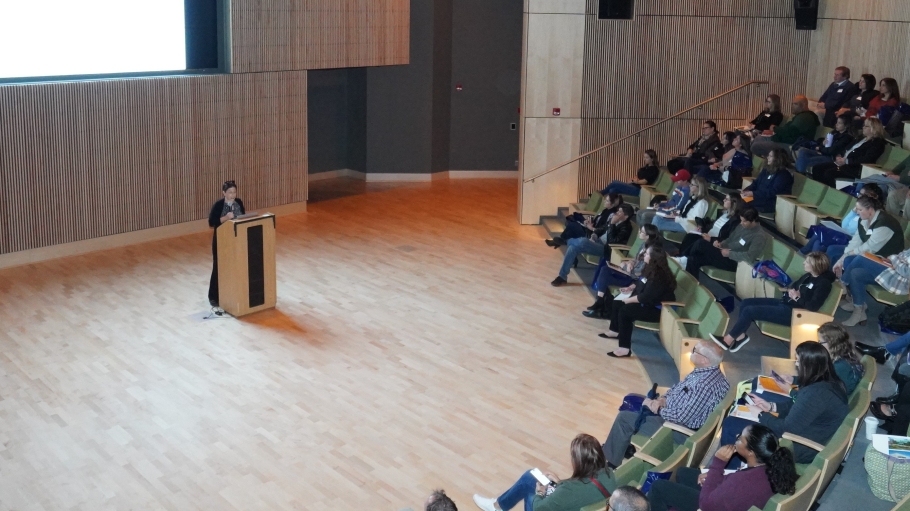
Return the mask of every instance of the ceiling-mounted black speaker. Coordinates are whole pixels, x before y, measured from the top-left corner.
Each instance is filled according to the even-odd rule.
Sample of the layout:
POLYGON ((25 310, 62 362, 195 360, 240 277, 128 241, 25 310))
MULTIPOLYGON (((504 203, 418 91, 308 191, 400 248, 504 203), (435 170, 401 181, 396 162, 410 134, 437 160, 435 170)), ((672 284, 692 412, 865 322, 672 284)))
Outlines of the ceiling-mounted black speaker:
POLYGON ((598 13, 598 19, 633 19, 634 7, 634 0, 599 0, 598 13))
POLYGON ((818 8, 818 0, 794 0, 794 10, 796 26, 796 30, 817 30, 818 8))

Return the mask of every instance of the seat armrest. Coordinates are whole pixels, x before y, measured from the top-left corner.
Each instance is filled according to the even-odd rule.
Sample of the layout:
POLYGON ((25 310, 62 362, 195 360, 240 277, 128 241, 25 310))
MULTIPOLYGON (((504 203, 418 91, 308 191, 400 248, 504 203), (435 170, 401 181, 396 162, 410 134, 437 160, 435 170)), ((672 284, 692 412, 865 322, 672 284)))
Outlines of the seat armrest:
POLYGON ((622 250, 626 250, 627 251, 631 249, 631 246, 627 245, 611 244, 608 246, 612 249, 622 250))
POLYGON ((804 437, 787 432, 785 432, 781 438, 786 439, 813 449, 819 452, 823 450, 825 446, 821 444, 808 439, 804 437))
POLYGON ((679 323, 688 324, 692 324, 697 325, 701 323, 701 322, 702 321, 693 319, 687 318, 675 318, 675 320, 679 323))
POLYGON ((796 196, 794 195, 780 194, 776 196, 778 197, 785 198, 796 198, 796 196))
POLYGON ((654 457, 637 451, 634 456, 635 457, 640 459, 656 467, 663 462, 655 457, 654 457))
POLYGON ((697 432, 695 431, 680 425, 667 421, 663 422, 663 426, 683 434, 687 436, 692 436, 697 432))
POLYGON ((683 302, 669 301, 665 301, 667 302, 661 302, 661 305, 666 306, 684 306, 687 304, 683 302))

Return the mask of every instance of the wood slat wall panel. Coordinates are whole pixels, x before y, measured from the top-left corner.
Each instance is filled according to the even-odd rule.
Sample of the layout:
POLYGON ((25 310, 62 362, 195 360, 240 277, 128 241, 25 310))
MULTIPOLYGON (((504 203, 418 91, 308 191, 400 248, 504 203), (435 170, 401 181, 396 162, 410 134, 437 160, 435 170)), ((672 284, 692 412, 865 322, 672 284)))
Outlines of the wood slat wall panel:
POLYGON ((744 124, 760 110, 764 97, 771 92, 781 95, 786 111, 791 97, 806 91, 806 73, 796 71, 808 69, 810 32, 794 30, 792 3, 788 0, 696 2, 679 2, 668 0, 640 0, 636 2, 636 17, 632 20, 600 20, 596 18, 597 0, 589 0, 585 40, 585 63, 580 152, 586 152, 671 115, 744 82, 754 79, 770 80, 770 84, 747 88, 718 100, 648 133, 635 141, 583 160, 579 169, 579 197, 584 196, 615 179, 627 179, 641 164, 643 150, 653 146, 664 162, 669 154, 679 154, 699 133, 699 123, 706 118, 715 119, 722 130, 744 124))
POLYGON ((811 33, 811 46, 814 57, 809 63, 807 85, 810 97, 818 98, 832 81, 834 67, 845 65, 851 69, 851 79, 856 82, 862 73, 871 73, 879 79, 889 76, 896 79, 901 90, 901 96, 905 98, 910 90, 910 52, 906 52, 910 44, 910 22, 887 22, 859 20, 819 19, 818 30, 811 33), (858 45, 856 41, 864 41, 858 45))
POLYGON ((241 196, 252 208, 306 201, 307 157, 306 116, 306 71, 295 72, 48 83, 0 87, 0 180, 4 185, 0 190, 0 253, 8 253, 206 218, 224 179, 236 179, 240 185, 241 196))
POLYGON ((910 22, 910 3, 905 0, 881 0, 862 2, 850 0, 826 0, 819 3, 819 18, 850 20, 876 20, 894 22, 910 22))
POLYGON ((410 0, 262 0, 254 2, 247 0, 233 0, 231 5, 232 13, 232 72, 252 72, 374 66, 408 64, 409 58, 410 0))

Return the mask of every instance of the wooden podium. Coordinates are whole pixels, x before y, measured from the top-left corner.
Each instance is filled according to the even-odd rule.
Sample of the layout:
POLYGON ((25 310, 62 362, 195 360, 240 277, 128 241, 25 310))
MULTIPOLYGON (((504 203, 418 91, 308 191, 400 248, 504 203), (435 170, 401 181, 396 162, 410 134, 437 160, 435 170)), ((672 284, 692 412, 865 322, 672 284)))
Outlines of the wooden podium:
POLYGON ((275 307, 277 299, 276 286, 275 241, 275 216, 269 213, 241 217, 223 223, 217 230, 218 275, 219 289, 219 305, 233 316, 238 317, 275 307))

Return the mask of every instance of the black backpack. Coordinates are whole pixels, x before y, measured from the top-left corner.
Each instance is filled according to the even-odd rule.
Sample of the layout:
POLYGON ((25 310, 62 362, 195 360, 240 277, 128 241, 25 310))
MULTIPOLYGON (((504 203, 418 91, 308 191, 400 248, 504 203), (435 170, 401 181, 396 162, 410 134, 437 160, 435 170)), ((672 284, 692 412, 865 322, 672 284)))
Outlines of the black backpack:
POLYGON ((901 334, 907 333, 910 329, 910 301, 885 309, 879 316, 880 323, 883 328, 888 329, 901 334))

